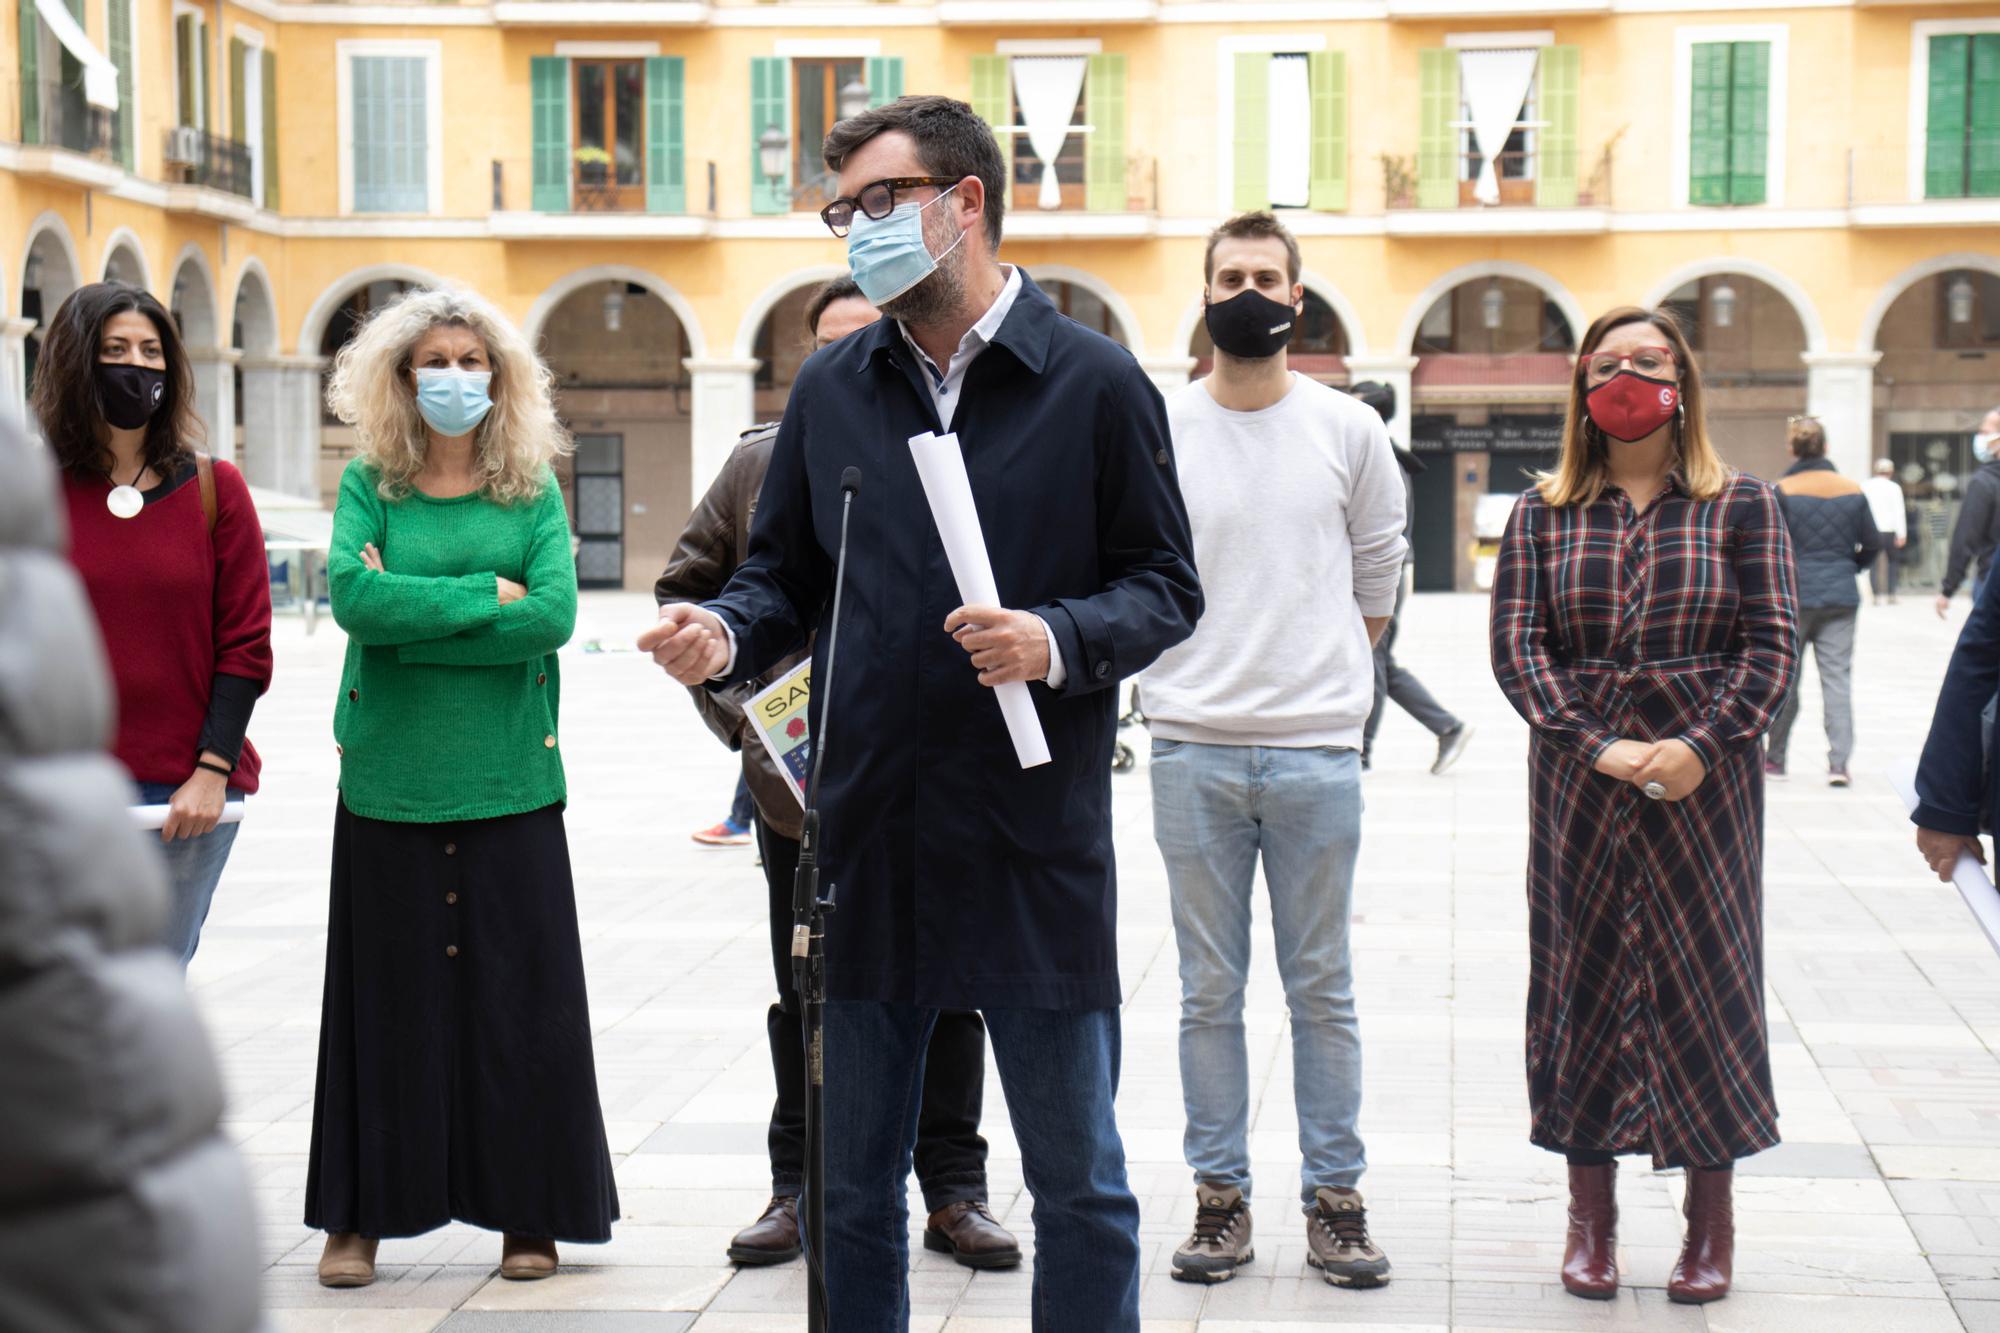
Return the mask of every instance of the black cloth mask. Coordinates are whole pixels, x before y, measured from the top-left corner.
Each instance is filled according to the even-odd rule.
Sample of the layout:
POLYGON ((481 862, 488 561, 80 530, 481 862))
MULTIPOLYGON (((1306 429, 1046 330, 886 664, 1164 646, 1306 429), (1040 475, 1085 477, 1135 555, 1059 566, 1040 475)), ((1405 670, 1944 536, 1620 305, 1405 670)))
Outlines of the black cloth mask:
POLYGON ((96 384, 100 406, 106 420, 117 429, 132 430, 145 426, 164 400, 166 376, 164 370, 135 364, 99 362, 96 369, 96 384))
POLYGON ((1268 358, 1283 350, 1290 341, 1297 314, 1292 306, 1275 301, 1254 290, 1247 290, 1222 302, 1211 302, 1205 306, 1204 319, 1212 340, 1218 349, 1231 357, 1247 360, 1268 358))

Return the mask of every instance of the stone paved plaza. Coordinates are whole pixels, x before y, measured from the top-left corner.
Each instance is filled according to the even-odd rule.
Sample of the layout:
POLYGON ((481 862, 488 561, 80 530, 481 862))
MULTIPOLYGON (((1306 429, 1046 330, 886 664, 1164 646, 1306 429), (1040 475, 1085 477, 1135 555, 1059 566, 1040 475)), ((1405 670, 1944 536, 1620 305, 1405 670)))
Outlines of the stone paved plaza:
MULTIPOLYGON (((1604 1306, 1568 1298, 1555 1279, 1565 1225, 1562 1163, 1527 1144, 1521 1045, 1526 975, 1524 731, 1486 670, 1483 598, 1426 596, 1411 603, 1401 644, 1428 685, 1481 728, 1466 760, 1445 779, 1429 777, 1430 738, 1393 712, 1370 780, 1354 934, 1367 1071, 1363 1124, 1372 1166, 1364 1187, 1396 1280, 1379 1292, 1337 1292, 1305 1267, 1286 1020, 1262 903, 1250 1003, 1255 1158, 1261 1186, 1257 1261, 1233 1282, 1207 1290, 1170 1281, 1168 1258, 1193 1218, 1176 1072, 1177 970, 1163 871, 1152 841, 1146 768, 1116 779, 1126 1057, 1119 1118, 1143 1210, 1147 1333, 1280 1333, 1340 1323, 1374 1329, 1647 1329, 1758 1333, 2000 1329, 2000 965, 1954 892, 1927 877, 1882 769, 1918 746, 1964 603, 1945 627, 1921 598, 1862 614, 1855 790, 1831 791, 1813 774, 1823 753, 1815 682, 1794 739, 1794 780, 1770 796, 1767 913, 1769 1003, 1784 1146, 1745 1163, 1739 1174, 1736 1295, 1704 1310, 1670 1306, 1662 1289, 1678 1243, 1679 1178, 1627 1167, 1621 1195, 1625 1291, 1604 1306)), ((770 989, 763 883, 747 849, 701 850, 686 835, 724 812, 736 762, 704 731, 681 692, 636 653, 584 651, 591 638, 622 648, 652 616, 643 594, 586 595, 578 637, 565 659, 563 743, 571 781, 569 816, 602 1094, 625 1214, 609 1246, 565 1248, 562 1275, 527 1285, 497 1279, 499 1237, 462 1227, 382 1245, 376 1286, 342 1293, 316 1286, 319 1238, 299 1224, 311 1118, 335 765, 330 719, 343 643, 337 627, 280 620, 277 682, 252 726, 267 772, 190 974, 228 1072, 231 1130, 250 1160, 263 1217, 267 1301, 277 1330, 779 1333, 803 1329, 803 1268, 734 1272, 722 1255, 729 1235, 755 1217, 769 1191, 762 1130, 773 1094, 762 1020, 770 989)), ((975 1276, 918 1249, 912 1281, 915 1330, 996 1333, 1029 1328, 1027 1271, 975 1276)), ((1033 1229, 997 1077, 988 1077, 993 1207, 1027 1242, 1033 1229)))

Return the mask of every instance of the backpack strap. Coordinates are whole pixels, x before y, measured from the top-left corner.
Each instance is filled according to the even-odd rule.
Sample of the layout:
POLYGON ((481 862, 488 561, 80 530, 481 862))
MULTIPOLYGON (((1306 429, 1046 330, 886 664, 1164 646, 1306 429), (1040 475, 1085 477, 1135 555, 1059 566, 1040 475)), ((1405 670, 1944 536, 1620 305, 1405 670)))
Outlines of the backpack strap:
POLYGON ((212 536, 217 525, 218 507, 213 461, 207 453, 196 451, 195 458, 199 491, 208 532, 212 536))

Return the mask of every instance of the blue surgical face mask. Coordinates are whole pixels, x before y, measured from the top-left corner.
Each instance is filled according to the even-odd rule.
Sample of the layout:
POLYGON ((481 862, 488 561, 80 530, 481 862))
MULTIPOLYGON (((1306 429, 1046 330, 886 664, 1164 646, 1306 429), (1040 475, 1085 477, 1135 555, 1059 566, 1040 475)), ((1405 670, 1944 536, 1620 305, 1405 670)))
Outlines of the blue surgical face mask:
POLYGON ((489 393, 491 373, 444 369, 418 369, 416 373, 418 410, 428 424, 441 435, 448 438, 462 437, 475 429, 493 406, 489 393))
POLYGON ((1996 445, 2000 445, 2000 434, 1979 433, 1973 437, 1972 447, 1975 458, 1982 463, 1989 461, 1995 456, 1996 445))
POLYGON ((887 217, 877 220, 856 211, 847 239, 850 272, 868 302, 879 307, 909 291, 937 270, 938 265, 963 240, 964 232, 940 256, 932 257, 924 240, 923 212, 957 188, 955 184, 924 204, 909 203, 896 206, 887 217))

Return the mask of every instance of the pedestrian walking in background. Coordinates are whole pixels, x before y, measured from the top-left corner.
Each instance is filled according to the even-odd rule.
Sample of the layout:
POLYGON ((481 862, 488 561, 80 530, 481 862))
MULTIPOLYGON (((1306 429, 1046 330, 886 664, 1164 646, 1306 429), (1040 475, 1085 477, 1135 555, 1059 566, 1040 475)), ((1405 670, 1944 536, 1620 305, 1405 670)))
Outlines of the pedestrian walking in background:
POLYGON ((1167 867, 1182 986, 1179 1059, 1186 1117, 1184 1152, 1195 1181, 1195 1229, 1171 1259, 1175 1279, 1209 1283, 1226 1280, 1252 1259, 1250 1077, 1243 1011, 1250 962, 1252 895, 1260 858, 1270 894, 1277 958, 1290 1012, 1307 1263, 1334 1285, 1375 1288, 1390 1279, 1390 1261, 1371 1238, 1360 1183, 1367 1163, 1358 1125, 1362 1080, 1350 943, 1353 879, 1361 835, 1360 743, 1375 689, 1371 645, 1387 627, 1404 565, 1405 487, 1382 420, 1372 409, 1289 368, 1285 349, 1304 299, 1297 242, 1270 212, 1251 212, 1226 221, 1208 238, 1203 315, 1216 349, 1214 374, 1177 391, 1167 404, 1204 590, 1204 620, 1191 638, 1165 652, 1145 676, 1156 837, 1167 867))
POLYGON ((848 244, 848 262, 864 294, 889 317, 804 362, 774 448, 749 554, 720 598, 704 606, 668 604, 638 643, 681 683, 726 685, 762 672, 822 625, 832 590, 846 471, 868 478, 853 506, 838 681, 814 706, 839 719, 824 786, 823 876, 842 890, 826 934, 827 1288, 832 1328, 880 1333, 909 1327, 905 1178, 915 1138, 922 1061, 940 1010, 980 1008, 988 1029, 1036 1211, 1034 1329, 1138 1333, 1140 1226, 1115 1115, 1122 1046, 1110 805, 1118 684, 1191 633, 1202 606, 1162 399, 1130 352, 1063 316, 1020 266, 997 261, 1009 171, 990 127, 963 101, 910 95, 837 123, 824 146, 839 195, 820 215, 848 244), (962 605, 907 442, 925 433, 953 433, 966 462, 997 582, 1013 606, 962 605), (1051 761, 1023 769, 992 690, 1026 685, 1051 761))
MULTIPOLYGON (((800 1255, 799 1199, 805 1171, 805 1054, 799 999, 791 961, 794 886, 804 814, 792 777, 781 770, 744 712, 750 698, 808 658, 809 641, 759 676, 723 690, 689 687, 699 712, 716 736, 742 753, 742 781, 754 799, 753 815, 768 889, 772 961, 780 999, 767 1010, 766 1025, 777 1092, 767 1135, 773 1193, 759 1221, 734 1236, 727 1253, 739 1265, 783 1263, 800 1255)), ((1017 1240, 994 1220, 988 1206, 987 1143, 979 1133, 985 1070, 985 1027, 977 1011, 942 1010, 926 1048, 913 1163, 929 1214, 924 1244, 974 1268, 1012 1267, 1022 1260, 1017 1240)), ((697 507, 654 591, 659 604, 714 599, 749 553, 751 526, 779 427, 763 426, 746 433, 697 507)), ((836 278, 816 291, 806 310, 807 336, 813 352, 880 318, 851 278, 836 278)))
MULTIPOLYGON (((1411 670, 1396 663, 1392 652, 1400 629, 1400 613, 1409 589, 1408 567, 1413 565, 1414 514, 1413 477, 1428 469, 1414 453, 1394 444, 1390 443, 1403 476, 1406 514, 1406 570, 1397 583, 1395 609, 1385 630, 1373 647, 1374 699, 1364 727, 1361 764, 1364 771, 1371 769, 1374 743, 1388 703, 1393 701, 1437 738, 1437 752, 1430 770, 1434 775, 1442 775, 1461 758, 1475 729, 1440 704, 1411 670)), ((1386 426, 1395 418, 1396 404, 1394 387, 1373 380, 1352 386, 1349 393, 1376 411, 1386 426)))
MULTIPOLYGON (((1856 578, 1885 546, 1863 487, 1839 475, 1826 455, 1826 438, 1822 423, 1811 417, 1793 417, 1788 424, 1789 445, 1795 461, 1776 485, 1795 556, 1801 657, 1811 645, 1822 686, 1824 723, 1829 745, 1828 785, 1845 788, 1852 783, 1848 767, 1853 747, 1852 668, 1860 596, 1856 578)), ((1789 737, 1798 712, 1802 669, 1769 732, 1764 768, 1766 779, 1785 778, 1789 737)))
POLYGON ((343 473, 329 556, 331 611, 349 637, 333 724, 340 762, 318 1075, 304 1212, 307 1225, 329 1232, 318 1275, 330 1287, 372 1282, 377 1238, 421 1234, 455 1220, 503 1233, 501 1277, 534 1279, 556 1271, 556 1241, 605 1242, 619 1210, 598 1096, 563 808, 567 792, 558 735, 558 651, 574 630, 576 583, 567 513, 550 463, 570 446, 551 405, 549 374, 519 332, 484 299, 460 289, 414 291, 375 314, 336 358, 327 403, 356 433, 360 452, 343 473))
POLYGON ((1700 373, 1681 327, 1668 311, 1622 307, 1599 317, 1585 333, 1573 375, 1559 466, 1515 506, 1499 554, 1490 616, 1496 680, 1530 726, 1530 973, 1526 1057, 1534 1143, 1567 1156, 1571 1197, 1562 1282, 1576 1296, 1608 1300, 1617 1293, 1615 1157, 1633 1153, 1686 1172, 1687 1236, 1667 1287, 1670 1300, 1699 1304, 1728 1294, 1733 1268, 1732 1164, 1778 1142, 1764 1005, 1762 935, 1763 777, 1758 743, 1796 677, 1797 615, 1790 542, 1774 488, 1724 466, 1707 433, 1700 373))
POLYGON ((1901 484, 1896 481, 1893 460, 1881 457, 1875 463, 1873 476, 1862 484, 1877 529, 1883 536, 1883 545, 1869 568, 1871 591, 1876 605, 1896 603, 1898 586, 1908 538, 1907 500, 1901 484))
POLYGON ((1951 537, 1947 564, 1935 605, 1939 618, 1946 616, 1950 602, 1970 571, 1972 582, 1972 601, 1980 602, 1982 586, 1991 573, 1996 547, 2000 547, 2000 406, 1985 414, 1972 441, 1973 456, 1980 466, 1964 484, 1962 504, 1951 537))
POLYGON ((136 782, 138 803, 168 807, 159 836, 169 872, 170 896, 165 942, 184 967, 190 962, 239 826, 219 822, 227 797, 257 792, 262 761, 245 737, 252 711, 272 677, 270 576, 259 522, 244 479, 234 466, 195 451, 200 436, 189 360, 172 316, 152 295, 122 282, 103 282, 79 288, 58 308, 42 343, 31 404, 63 476, 71 559, 82 577, 107 651, 116 693, 117 732, 111 751, 136 782))

